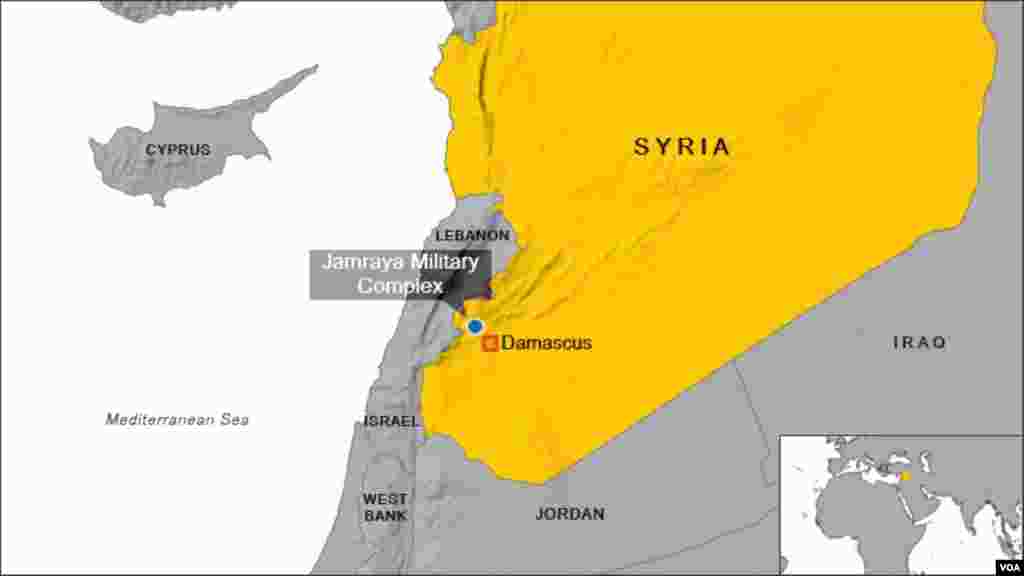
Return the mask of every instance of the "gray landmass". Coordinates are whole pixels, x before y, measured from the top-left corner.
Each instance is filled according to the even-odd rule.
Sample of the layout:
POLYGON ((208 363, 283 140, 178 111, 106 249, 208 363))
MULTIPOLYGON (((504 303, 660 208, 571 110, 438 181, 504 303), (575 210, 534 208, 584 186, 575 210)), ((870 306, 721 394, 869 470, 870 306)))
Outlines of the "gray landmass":
MULTIPOLYGON (((494 573, 611 572, 733 573, 774 569, 778 561, 775 491, 766 484, 759 463, 769 449, 749 408, 747 393, 735 369, 727 366, 551 481, 539 486, 496 478, 484 464, 467 460, 461 448, 451 439, 437 434, 425 440, 418 434, 356 427, 342 500, 335 523, 313 573, 388 572, 494 573), (387 529, 360 521, 360 492, 380 489, 414 493, 412 522, 387 529), (603 522, 537 521, 540 506, 600 506, 609 515, 603 522)), ((442 346, 422 343, 424 336, 448 343, 455 336, 447 304, 408 302, 368 403, 367 412, 409 413, 418 403, 420 366, 434 357, 442 346), (427 352, 411 359, 405 351, 420 347, 427 352), (434 308, 434 319, 424 310, 434 308)), ((460 204, 473 198, 461 199, 456 215, 470 209, 460 204)))
POLYGON ((493 25, 496 20, 496 2, 492 0, 447 0, 446 5, 454 22, 453 33, 458 35, 469 43, 473 43, 477 33, 493 25))
MULTIPOLYGON (((760 566, 772 570, 778 561, 775 492, 765 480, 760 464, 769 447, 750 408, 746 387, 731 364, 680 396, 551 481, 538 485, 498 479, 483 463, 467 460, 461 448, 450 438, 438 434, 425 439, 419 430, 355 427, 345 485, 335 522, 313 571, 319 573, 385 572, 446 573, 656 572, 669 567, 672 572, 737 572, 760 566), (380 490, 412 493, 411 522, 386 524, 363 522, 360 494, 380 490), (607 510, 604 521, 537 521, 538 509, 543 506, 595 506, 607 510), (743 546, 749 553, 736 555, 734 546, 743 546)), ((451 326, 452 308, 443 302, 408 301, 367 403, 367 413, 418 416, 422 365, 433 360, 459 333, 451 326)), ((489 220, 496 196, 460 198, 455 212, 441 227, 483 228, 489 220)), ((503 270, 515 249, 514 242, 495 246, 495 271, 503 270)), ((428 239, 423 249, 454 249, 454 245, 428 239)), ((502 218, 494 226, 509 226, 502 218)))
POLYGON ((267 111, 274 102, 297 87, 305 78, 317 71, 318 66, 312 66, 280 81, 266 91, 227 105, 207 109, 167 106, 154 102, 154 122, 148 133, 134 127, 119 127, 108 142, 103 145, 90 137, 89 142, 95 166, 99 170, 106 185, 132 196, 149 194, 155 206, 165 206, 164 196, 171 190, 192 188, 222 173, 228 157, 238 155, 246 159, 256 156, 271 157, 267 147, 253 131, 252 123, 256 115, 267 111), (194 148, 191 152, 159 153, 149 146, 181 144, 194 148), (195 147, 208 146, 201 152, 195 147))
POLYGON ((908 557, 914 546, 919 542, 925 531, 924 526, 915 526, 911 518, 906 515, 895 487, 883 483, 869 484, 855 474, 845 474, 829 482, 817 501, 816 522, 826 536, 833 538, 850 537, 856 539, 866 574, 909 574, 908 557))
POLYGON ((1022 430, 1022 270, 1021 73, 1021 5, 1017 3, 989 3, 985 19, 997 42, 997 61, 980 128, 980 180, 964 220, 958 228, 924 237, 913 248, 874 270, 741 356, 736 362, 749 386, 754 406, 770 439, 782 434, 846 434, 862 432, 881 434, 1020 434, 1022 430), (945 335, 949 345, 943 350, 895 351, 891 339, 898 335, 945 335))
POLYGON ((609 573, 622 574, 768 574, 773 573, 772 566, 782 561, 780 572, 785 570, 785 559, 778 555, 778 509, 772 509, 764 515, 747 524, 739 526, 705 541, 645 562, 634 563, 609 573))
POLYGON ((759 463, 767 448, 748 407, 746 392, 731 365, 681 395, 545 484, 537 485, 499 479, 482 463, 467 461, 461 448, 450 438, 432 435, 418 453, 415 526, 416 556, 411 572, 470 573, 560 573, 644 571, 648 565, 671 563, 673 571, 701 572, 716 571, 735 572, 758 562, 773 571, 778 555, 773 517, 776 492, 765 484, 759 463), (549 521, 536 519, 541 506, 602 507, 607 513, 604 521, 549 521), (745 542, 744 530, 755 530, 767 539, 759 539, 750 557, 739 555, 724 542, 745 542))
POLYGON ((883 473, 910 472, 910 479, 890 488, 902 494, 910 509, 913 521, 917 522, 931 514, 938 506, 938 500, 927 495, 952 497, 961 507, 965 527, 973 533, 973 518, 986 503, 990 503, 1015 528, 1018 524, 1016 505, 1021 502, 1024 483, 1024 437, 913 437, 871 436, 857 438, 849 442, 840 441, 835 444, 840 457, 830 462, 830 470, 840 470, 853 458, 860 459, 883 473), (891 455, 904 456, 911 464, 888 464, 891 455), (920 455, 927 453, 931 471, 925 472, 920 455))
MULTIPOLYGON (((423 442, 422 428, 366 427, 360 423, 355 425, 343 493, 335 522, 313 569, 313 573, 350 573, 357 571, 392 573, 406 570, 413 565, 417 549, 414 542, 413 522, 367 522, 363 521, 360 497, 363 492, 382 490, 415 494, 419 451, 423 442)), ((432 361, 461 333, 452 326, 454 309, 443 300, 409 300, 405 304, 394 334, 386 347, 378 378, 371 387, 366 409, 366 414, 420 417, 420 397, 423 365, 432 361)), ((511 225, 494 208, 501 198, 494 195, 459 198, 454 213, 438 224, 438 228, 474 230, 511 229, 511 225)), ((432 232, 423 245, 424 250, 490 249, 495 273, 502 271, 517 249, 514 236, 508 241, 458 243, 437 241, 432 232)))
POLYGON ((133 22, 143 23, 159 15, 165 15, 170 16, 180 11, 189 11, 204 10, 214 8, 219 11, 225 7, 231 8, 238 0, 137 0, 115 1, 104 0, 99 3, 108 10, 133 22))
MULTIPOLYGON (((411 493, 415 501, 418 452, 424 440, 422 428, 368 427, 356 422, 351 442, 345 482, 335 521, 312 571, 316 573, 351 573, 356 572, 387 573, 404 572, 414 565, 417 547, 414 538, 415 515, 410 522, 368 523, 362 518, 363 504, 360 498, 365 491, 379 490, 411 493)), ((412 417, 420 421, 421 367, 437 358, 460 333, 452 325, 454 310, 452 305, 442 300, 408 300, 405 304, 394 334, 386 347, 378 378, 371 387, 366 409, 367 414, 412 417)), ((513 229, 494 207, 501 199, 496 194, 458 198, 454 213, 438 224, 437 229, 513 229)), ((487 248, 492 251, 493 273, 502 271, 517 249, 514 236, 511 241, 479 242, 440 242, 431 234, 424 243, 424 250, 487 248)), ((457 3, 449 3, 448 7, 457 23, 466 23, 467 15, 457 3)), ((479 18, 469 16, 469 21, 478 22, 479 18)), ((470 7, 470 12, 478 12, 478 7, 470 7)))

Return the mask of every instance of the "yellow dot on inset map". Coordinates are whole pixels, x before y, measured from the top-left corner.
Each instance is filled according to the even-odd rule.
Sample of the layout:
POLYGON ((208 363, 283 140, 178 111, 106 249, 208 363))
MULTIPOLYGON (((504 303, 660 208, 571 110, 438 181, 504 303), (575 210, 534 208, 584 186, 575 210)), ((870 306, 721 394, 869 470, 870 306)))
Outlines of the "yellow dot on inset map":
POLYGON ((900 474, 900 480, 903 481, 909 481, 911 478, 911 473, 908 471, 902 471, 900 474))

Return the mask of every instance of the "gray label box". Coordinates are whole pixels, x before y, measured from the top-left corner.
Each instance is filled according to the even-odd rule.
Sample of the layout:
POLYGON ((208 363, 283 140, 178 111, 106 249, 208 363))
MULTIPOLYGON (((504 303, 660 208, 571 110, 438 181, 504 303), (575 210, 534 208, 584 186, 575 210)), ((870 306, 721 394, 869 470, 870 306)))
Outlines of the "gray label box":
POLYGON ((468 298, 491 298, 490 283, 492 273, 492 259, 490 250, 311 250, 309 254, 310 300, 443 300, 461 311, 463 301, 468 298))

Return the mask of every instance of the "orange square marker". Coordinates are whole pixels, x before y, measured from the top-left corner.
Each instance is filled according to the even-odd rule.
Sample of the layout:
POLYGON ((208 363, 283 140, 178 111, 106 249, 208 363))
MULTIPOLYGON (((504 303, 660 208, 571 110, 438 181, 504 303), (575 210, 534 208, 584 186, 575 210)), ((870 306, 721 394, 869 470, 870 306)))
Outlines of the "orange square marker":
POLYGON ((499 349, 499 334, 485 334, 482 339, 482 347, 483 351, 488 352, 497 352, 499 349))

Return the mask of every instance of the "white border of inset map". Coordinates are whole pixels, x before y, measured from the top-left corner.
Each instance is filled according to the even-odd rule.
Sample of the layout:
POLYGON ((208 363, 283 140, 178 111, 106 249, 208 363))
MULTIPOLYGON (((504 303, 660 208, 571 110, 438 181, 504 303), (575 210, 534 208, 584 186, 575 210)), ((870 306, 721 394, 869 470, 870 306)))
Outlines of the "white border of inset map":
MULTIPOLYGON (((823 533, 817 524, 817 500, 829 481, 844 474, 859 473, 870 476, 864 480, 870 483, 880 482, 891 484, 898 479, 898 474, 880 475, 873 469, 850 469, 833 476, 828 467, 828 459, 840 456, 836 446, 828 439, 841 438, 943 439, 1024 439, 1024 435, 999 434, 785 434, 778 436, 779 498, 778 537, 780 574, 864 574, 864 563, 858 551, 858 542, 851 537, 831 538, 823 533), (800 554, 793 553, 796 546, 803 549, 800 554), (784 454, 784 444, 790 452, 784 454), (793 542, 793 537, 804 541, 793 542), (800 507, 793 510, 794 503, 800 507)), ((939 524, 950 511, 944 501, 948 500, 956 520, 960 521, 960 510, 953 498, 936 495, 940 502, 939 509, 917 522, 928 530, 910 553, 908 562, 911 573, 970 573, 970 549, 981 530, 972 536, 960 522, 949 524, 964 531, 958 534, 942 528, 939 524), (938 569, 934 566, 922 567, 923 563, 936 557, 926 549, 940 542, 933 550, 950 550, 957 546, 966 547, 962 563, 938 569)), ((1021 528, 1024 518, 1023 495, 1018 495, 1016 529, 1012 531, 1012 539, 1017 550, 1021 549, 1021 528)), ((986 503, 974 517, 975 528, 980 522, 1004 520, 991 504, 986 503)), ((989 561, 975 564, 982 573, 993 573, 995 556, 989 561)))

